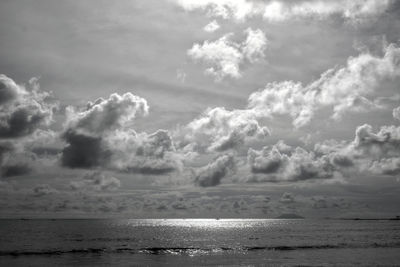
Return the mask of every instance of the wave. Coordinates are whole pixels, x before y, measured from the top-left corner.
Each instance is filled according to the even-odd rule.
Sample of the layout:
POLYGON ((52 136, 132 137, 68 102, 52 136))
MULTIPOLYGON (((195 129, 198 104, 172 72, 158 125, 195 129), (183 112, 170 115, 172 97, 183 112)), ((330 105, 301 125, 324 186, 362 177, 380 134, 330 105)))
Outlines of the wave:
POLYGON ((148 247, 136 249, 134 248, 118 248, 114 249, 106 248, 89 248, 65 250, 49 250, 27 251, 0 251, 0 256, 48 256, 68 254, 90 254, 113 253, 125 253, 138 254, 142 253, 156 255, 189 255, 212 254, 216 254, 225 252, 244 253, 254 251, 279 251, 302 250, 338 249, 342 249, 347 248, 351 249, 364 248, 400 248, 400 243, 375 243, 371 244, 365 244, 359 245, 355 244, 321 245, 310 245, 288 246, 255 246, 233 247, 202 248, 196 247, 148 247))

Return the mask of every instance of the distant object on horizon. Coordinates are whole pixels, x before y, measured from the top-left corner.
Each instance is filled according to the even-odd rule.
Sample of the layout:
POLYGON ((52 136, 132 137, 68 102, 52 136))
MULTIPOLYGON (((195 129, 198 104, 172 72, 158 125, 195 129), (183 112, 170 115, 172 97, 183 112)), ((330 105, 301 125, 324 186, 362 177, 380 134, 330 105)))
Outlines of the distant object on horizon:
POLYGON ((278 215, 277 219, 304 219, 304 217, 297 214, 283 214, 279 216, 278 215))

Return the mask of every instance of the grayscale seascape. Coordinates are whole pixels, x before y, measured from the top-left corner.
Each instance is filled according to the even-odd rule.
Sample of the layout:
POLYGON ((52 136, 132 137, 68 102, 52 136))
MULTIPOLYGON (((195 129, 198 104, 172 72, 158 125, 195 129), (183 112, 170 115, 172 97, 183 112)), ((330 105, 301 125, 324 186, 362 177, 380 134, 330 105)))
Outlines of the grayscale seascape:
POLYGON ((0 0, 0 267, 29 266, 346 266, 400 266, 400 0, 0 0))

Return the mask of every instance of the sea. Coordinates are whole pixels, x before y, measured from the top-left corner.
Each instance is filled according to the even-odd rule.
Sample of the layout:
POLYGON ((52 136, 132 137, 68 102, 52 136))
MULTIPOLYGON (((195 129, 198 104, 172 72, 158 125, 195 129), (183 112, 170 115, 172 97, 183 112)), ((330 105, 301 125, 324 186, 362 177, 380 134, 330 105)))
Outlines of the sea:
POLYGON ((400 266, 400 220, 357 220, 265 219, 34 219, 30 220, 12 219, 0 219, 0 266, 400 266))

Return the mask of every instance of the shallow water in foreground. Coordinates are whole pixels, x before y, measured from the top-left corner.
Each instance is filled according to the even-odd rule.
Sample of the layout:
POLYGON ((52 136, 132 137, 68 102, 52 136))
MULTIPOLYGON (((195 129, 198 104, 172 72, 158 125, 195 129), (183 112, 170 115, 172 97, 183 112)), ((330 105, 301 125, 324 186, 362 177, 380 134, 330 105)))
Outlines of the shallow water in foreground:
POLYGON ((63 266, 67 265, 82 266, 107 266, 111 265, 124 266, 161 266, 225 265, 244 266, 281 265, 290 266, 400 266, 400 221, 305 220, 263 219, 184 219, 86 220, 0 220, 0 266, 63 266))

